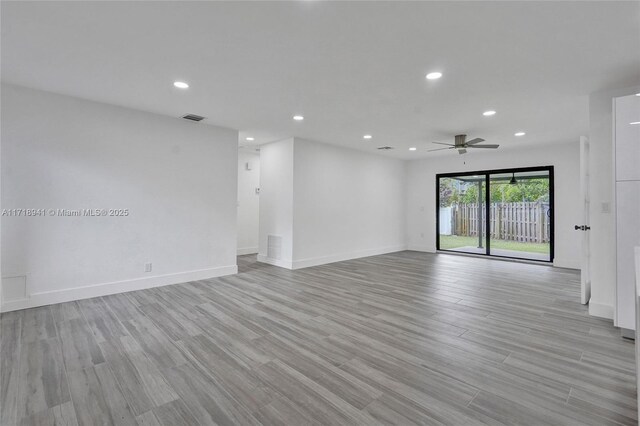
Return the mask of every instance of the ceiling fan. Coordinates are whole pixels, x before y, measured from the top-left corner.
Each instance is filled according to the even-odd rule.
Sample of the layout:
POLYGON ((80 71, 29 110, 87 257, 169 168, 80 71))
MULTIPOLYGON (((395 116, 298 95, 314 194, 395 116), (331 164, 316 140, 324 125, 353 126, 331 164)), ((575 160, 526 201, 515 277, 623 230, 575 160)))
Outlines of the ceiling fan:
POLYGON ((460 154, 465 154, 467 148, 476 148, 495 149, 500 146, 497 144, 491 144, 477 145, 485 140, 481 138, 476 138, 465 142, 466 136, 463 134, 455 136, 455 143, 451 144, 439 142, 432 142, 435 144, 443 145, 447 145, 449 148, 442 148, 429 150, 428 152, 449 149, 457 149, 460 154))

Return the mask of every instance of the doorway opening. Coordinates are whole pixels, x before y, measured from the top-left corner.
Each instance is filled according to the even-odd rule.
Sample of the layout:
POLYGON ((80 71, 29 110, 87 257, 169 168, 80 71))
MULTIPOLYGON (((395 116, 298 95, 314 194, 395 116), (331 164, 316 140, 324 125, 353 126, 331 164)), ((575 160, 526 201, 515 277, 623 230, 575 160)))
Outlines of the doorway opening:
POLYGON ((258 147, 252 146, 240 146, 238 152, 237 223, 237 256, 252 255, 254 259, 258 251, 259 218, 260 170, 260 152, 258 147))
POLYGON ((471 172, 436 174, 436 195, 437 199, 436 226, 436 246, 439 251, 449 251, 546 262, 552 262, 554 257, 554 218, 553 211, 554 195, 553 166, 489 170, 471 172))

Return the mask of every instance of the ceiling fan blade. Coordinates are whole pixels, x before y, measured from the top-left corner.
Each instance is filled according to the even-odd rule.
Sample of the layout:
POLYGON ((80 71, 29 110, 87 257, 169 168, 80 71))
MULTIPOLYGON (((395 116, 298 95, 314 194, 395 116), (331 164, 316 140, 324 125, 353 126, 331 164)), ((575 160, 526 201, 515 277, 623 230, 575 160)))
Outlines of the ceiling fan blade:
POLYGON ((495 149, 499 147, 499 145, 497 144, 487 144, 485 145, 474 145, 466 147, 468 148, 482 148, 495 149))
POLYGON ((437 144, 450 146, 454 146, 456 145, 445 143, 437 142, 433 142, 431 143, 437 144))
POLYGON ((458 152, 459 154, 463 154, 467 153, 466 149, 462 148, 464 149, 459 149, 458 152))
POLYGON ((444 150, 453 149, 454 147, 452 146, 448 148, 441 148, 429 150, 426 152, 430 152, 444 150))
POLYGON ((466 142, 465 141, 466 145, 473 145, 484 141, 484 139, 480 138, 476 138, 466 142))

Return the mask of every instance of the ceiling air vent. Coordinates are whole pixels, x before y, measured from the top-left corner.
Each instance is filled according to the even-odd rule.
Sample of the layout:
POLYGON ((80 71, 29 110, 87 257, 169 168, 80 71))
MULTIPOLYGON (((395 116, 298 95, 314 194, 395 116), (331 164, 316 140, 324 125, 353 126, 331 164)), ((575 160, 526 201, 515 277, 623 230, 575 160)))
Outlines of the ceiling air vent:
POLYGON ((188 120, 198 122, 203 120, 206 118, 201 116, 193 114, 187 114, 183 116, 182 117, 182 118, 188 120))
POLYGON ((383 147, 379 147, 376 149, 381 150, 391 150, 395 148, 388 146, 381 146, 383 147))

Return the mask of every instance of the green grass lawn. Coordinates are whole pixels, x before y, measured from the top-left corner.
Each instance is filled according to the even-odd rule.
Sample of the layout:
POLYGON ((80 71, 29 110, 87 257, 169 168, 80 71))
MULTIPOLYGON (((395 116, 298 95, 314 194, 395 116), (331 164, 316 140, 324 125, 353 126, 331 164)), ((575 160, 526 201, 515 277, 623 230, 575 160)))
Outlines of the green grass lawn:
MULTIPOLYGON (((550 246, 548 243, 544 244, 540 243, 529 243, 491 239, 491 248, 519 251, 533 253, 548 254, 550 250, 550 246)), ((453 249, 468 246, 477 247, 478 241, 477 237, 454 236, 440 235, 440 250, 453 249)))

